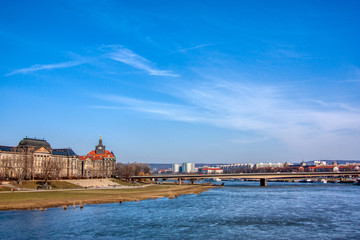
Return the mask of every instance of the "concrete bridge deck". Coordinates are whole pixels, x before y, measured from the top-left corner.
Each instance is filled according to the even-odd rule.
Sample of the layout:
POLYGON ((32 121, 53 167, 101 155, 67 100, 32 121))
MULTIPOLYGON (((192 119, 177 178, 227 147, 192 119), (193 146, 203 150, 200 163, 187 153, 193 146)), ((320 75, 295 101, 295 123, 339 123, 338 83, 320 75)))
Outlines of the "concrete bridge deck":
POLYGON ((231 178, 244 179, 260 179, 260 186, 266 186, 266 180, 270 179, 293 178, 300 178, 323 177, 334 177, 345 176, 343 177, 349 176, 360 177, 360 171, 345 171, 343 172, 289 172, 267 173, 241 173, 219 174, 184 174, 162 175, 138 176, 131 176, 131 179, 135 180, 148 179, 178 179, 180 185, 182 180, 200 180, 210 178, 218 178, 227 179, 231 178))

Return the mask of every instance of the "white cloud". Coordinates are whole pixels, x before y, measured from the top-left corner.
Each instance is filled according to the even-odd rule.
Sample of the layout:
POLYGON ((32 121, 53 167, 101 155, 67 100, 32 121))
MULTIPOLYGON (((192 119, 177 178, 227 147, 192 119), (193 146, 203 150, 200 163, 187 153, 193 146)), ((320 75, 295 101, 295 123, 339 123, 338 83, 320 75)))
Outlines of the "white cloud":
POLYGON ((153 67, 154 64, 148 60, 143 57, 136 54, 132 51, 126 48, 124 48, 120 46, 108 46, 112 48, 113 52, 109 53, 107 56, 112 59, 123 63, 133 67, 139 69, 143 70, 147 72, 151 75, 160 76, 179 77, 180 75, 171 71, 167 70, 162 70, 158 69, 155 67, 153 67))
MULTIPOLYGON (((180 75, 169 70, 163 70, 156 68, 152 62, 141 56, 136 54, 130 50, 126 48, 116 45, 111 45, 106 47, 109 47, 113 51, 105 55, 107 57, 113 60, 126 64, 135 68, 143 70, 147 72, 148 74, 156 76, 179 77, 180 75)), ((5 76, 10 76, 20 74, 28 74, 34 72, 43 70, 47 70, 67 68, 79 65, 84 63, 87 61, 71 61, 67 62, 58 63, 50 64, 37 64, 27 68, 18 69, 6 74, 5 76)))
POLYGON ((70 62, 66 62, 51 64, 47 64, 43 65, 37 64, 32 66, 28 68, 24 68, 13 71, 5 75, 6 76, 10 76, 20 74, 26 74, 42 70, 49 70, 63 68, 67 68, 79 65, 85 63, 82 61, 68 61, 70 62))
POLYGON ((307 101, 289 97, 286 88, 261 85, 257 84, 244 84, 227 81, 218 81, 210 84, 190 85, 174 90, 173 95, 185 103, 180 105, 141 100, 119 96, 108 96, 103 99, 113 103, 127 106, 131 110, 170 120, 197 123, 252 133, 252 137, 245 137, 237 140, 238 143, 252 143, 276 139, 284 143, 295 152, 299 154, 305 151, 331 153, 329 156, 346 157, 346 148, 353 150, 347 152, 354 152, 356 143, 359 139, 360 125, 360 110, 345 103, 334 103, 314 100, 312 105, 307 101), (342 150, 336 150, 338 146, 342 146, 342 150))
MULTIPOLYGON (((164 103, 149 101, 147 101, 131 98, 115 95, 99 95, 98 98, 115 103, 116 104, 120 104, 123 106, 127 106, 129 110, 141 112, 149 114, 156 116, 160 116, 167 119, 188 122, 199 122, 202 117, 197 114, 197 109, 192 108, 192 107, 173 104, 164 103)), ((103 108, 115 108, 115 106, 103 106, 103 108)))

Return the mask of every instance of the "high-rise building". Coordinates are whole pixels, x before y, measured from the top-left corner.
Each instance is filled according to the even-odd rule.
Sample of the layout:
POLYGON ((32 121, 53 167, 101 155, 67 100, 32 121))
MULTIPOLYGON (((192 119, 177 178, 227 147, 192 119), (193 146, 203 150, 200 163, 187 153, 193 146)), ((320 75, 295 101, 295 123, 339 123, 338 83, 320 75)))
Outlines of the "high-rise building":
POLYGON ((172 164, 172 172, 175 173, 179 173, 180 169, 180 164, 172 164))
POLYGON ((182 165, 182 172, 185 173, 190 173, 195 171, 195 165, 194 163, 190 163, 184 162, 182 165))

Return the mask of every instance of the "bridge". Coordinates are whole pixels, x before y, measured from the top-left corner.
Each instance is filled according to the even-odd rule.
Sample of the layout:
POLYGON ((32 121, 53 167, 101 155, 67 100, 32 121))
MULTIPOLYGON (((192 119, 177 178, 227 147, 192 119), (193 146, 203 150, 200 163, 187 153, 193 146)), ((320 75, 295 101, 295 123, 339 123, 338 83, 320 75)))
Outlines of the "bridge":
POLYGON ((344 171, 342 172, 289 172, 267 173, 239 173, 217 174, 186 174, 160 175, 138 176, 131 176, 130 179, 134 181, 135 180, 139 181, 143 179, 177 179, 181 186, 182 180, 189 180, 193 181, 207 179, 211 178, 230 179, 247 179, 260 180, 260 186, 267 186, 267 180, 272 179, 304 178, 321 177, 360 177, 360 171, 344 171))

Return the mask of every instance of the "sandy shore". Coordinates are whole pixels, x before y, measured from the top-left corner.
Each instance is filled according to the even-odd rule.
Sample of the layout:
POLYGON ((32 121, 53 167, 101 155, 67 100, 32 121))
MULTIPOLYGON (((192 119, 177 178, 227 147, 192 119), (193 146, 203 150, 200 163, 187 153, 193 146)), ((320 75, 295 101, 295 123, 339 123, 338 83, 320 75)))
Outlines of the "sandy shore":
POLYGON ((181 195, 190 194, 198 194, 215 187, 214 186, 192 185, 150 185, 145 187, 118 189, 81 190, 46 191, 26 192, 9 192, 0 195, 0 210, 23 210, 40 209, 63 206, 79 207, 79 205, 93 204, 110 203, 132 201, 138 201, 148 199, 154 199, 164 197, 175 198, 181 195))

